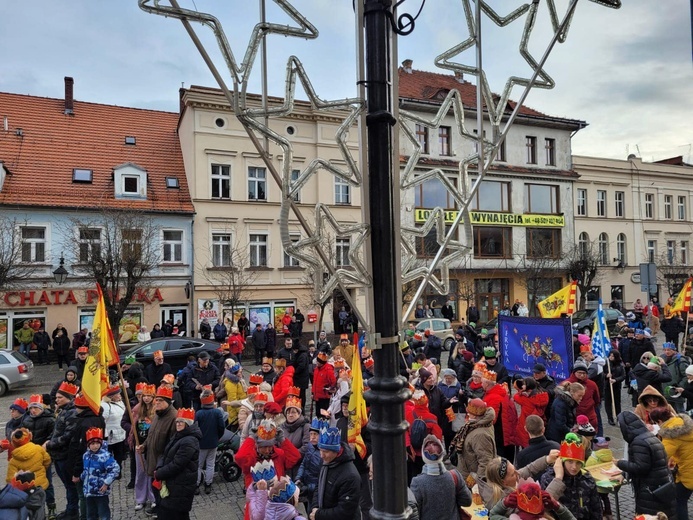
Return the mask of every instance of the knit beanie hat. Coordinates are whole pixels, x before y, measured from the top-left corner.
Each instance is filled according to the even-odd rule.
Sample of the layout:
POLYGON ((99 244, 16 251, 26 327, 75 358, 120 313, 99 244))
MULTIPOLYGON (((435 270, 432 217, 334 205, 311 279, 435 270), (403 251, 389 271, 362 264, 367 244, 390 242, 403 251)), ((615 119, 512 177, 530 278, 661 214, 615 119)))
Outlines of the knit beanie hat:
POLYGON ((424 463, 423 473, 430 475, 438 475, 446 471, 442 462, 446 452, 444 446, 440 440, 433 435, 429 434, 424 439, 421 452, 424 463))
POLYGON ((454 370, 449 368, 448 368, 441 370, 441 377, 450 376, 456 378, 457 376, 454 370))
POLYGON ((462 356, 465 361, 472 361, 474 357, 473 353, 467 350, 465 350, 462 352, 462 356))
POLYGON ((587 366, 586 364, 583 360, 579 359, 577 360, 576 360, 573 366, 572 372, 574 373, 578 371, 582 371, 587 372, 587 366))
POLYGON ((647 368, 657 370, 661 368, 659 363, 660 359, 656 356, 653 356, 647 364, 647 368))
POLYGON ((596 435, 596 431, 589 421, 588 417, 585 415, 580 415, 576 417, 577 425, 577 434, 587 437, 593 437, 596 435))
POLYGON ((425 368, 420 368, 418 372, 420 383, 422 384, 427 380, 432 377, 432 375, 430 371, 425 368))
POLYGON ((690 375, 693 376, 693 365, 689 365, 686 369, 685 372, 686 375, 690 375))
POLYGON ((20 413, 21 414, 25 414, 28 406, 28 404, 26 400, 22 398, 17 398, 9 407, 10 410, 14 410, 20 413))
POLYGON ((578 334, 577 339, 578 337, 578 342, 582 345, 589 345, 591 341, 589 336, 585 334, 578 334))

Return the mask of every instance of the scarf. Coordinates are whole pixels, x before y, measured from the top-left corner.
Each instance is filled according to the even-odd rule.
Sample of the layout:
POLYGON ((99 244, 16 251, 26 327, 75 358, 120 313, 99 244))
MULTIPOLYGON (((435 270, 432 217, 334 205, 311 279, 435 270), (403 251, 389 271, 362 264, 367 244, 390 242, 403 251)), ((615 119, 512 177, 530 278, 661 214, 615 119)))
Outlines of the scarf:
POLYGON ((470 432, 482 425, 478 421, 474 421, 472 422, 467 422, 457 433, 451 442, 451 446, 458 452, 462 452, 466 438, 470 432))

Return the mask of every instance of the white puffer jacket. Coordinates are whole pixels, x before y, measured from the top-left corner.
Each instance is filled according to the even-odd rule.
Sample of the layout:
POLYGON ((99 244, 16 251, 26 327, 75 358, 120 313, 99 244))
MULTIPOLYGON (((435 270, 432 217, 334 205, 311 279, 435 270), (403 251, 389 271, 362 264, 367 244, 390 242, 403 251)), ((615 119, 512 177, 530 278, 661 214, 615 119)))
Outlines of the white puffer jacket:
POLYGON ((126 439, 126 432, 121 426, 121 421, 125 412, 125 404, 121 401, 115 402, 106 397, 102 401, 101 405, 103 409, 103 416, 105 423, 105 430, 104 435, 110 445, 121 442, 126 439))

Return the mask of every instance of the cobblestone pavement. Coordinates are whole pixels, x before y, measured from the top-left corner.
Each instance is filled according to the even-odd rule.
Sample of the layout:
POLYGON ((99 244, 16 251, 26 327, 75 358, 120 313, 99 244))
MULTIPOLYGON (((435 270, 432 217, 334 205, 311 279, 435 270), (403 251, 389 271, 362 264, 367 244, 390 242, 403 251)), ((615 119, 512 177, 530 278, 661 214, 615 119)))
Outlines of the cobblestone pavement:
MULTIPOLYGON (((214 481, 211 494, 206 496, 203 491, 201 495, 195 497, 191 518, 196 520, 243 519, 244 501, 243 479, 233 483, 226 482, 218 475, 214 481)), ((48 393, 55 382, 62 378, 63 372, 59 371, 54 363, 48 366, 35 366, 36 375, 31 385, 19 390, 12 391, 0 398, 0 424, 4 425, 9 419, 9 406, 17 396, 28 398, 31 393, 48 393)), ((123 470, 123 478, 115 482, 112 488, 111 503, 112 516, 114 520, 130 518, 148 518, 143 511, 135 512, 134 492, 125 488, 129 478, 129 462, 125 462, 123 470)), ((635 515, 633 494, 631 488, 624 486, 619 493, 621 519, 632 519, 635 515)), ((622 458, 624 445, 618 427, 609 426, 603 413, 605 435, 611 437, 611 447, 616 458, 622 458)), ((58 477, 54 473, 54 481, 58 511, 64 510, 65 504, 64 488, 58 477)), ((7 458, 3 453, 0 457, 0 475, 5 475, 7 470, 7 458)), ((631 409, 628 395, 624 390, 622 406, 624 410, 631 409)), ((257 370, 256 366, 248 365, 246 370, 252 373, 257 370)), ((612 508, 615 516, 615 504, 613 495, 611 495, 612 508)), ((693 516, 693 503, 689 507, 689 514, 693 516)), ((443 354, 443 362, 447 362, 447 353, 443 354)), ((663 336, 659 343, 663 341, 663 336)))

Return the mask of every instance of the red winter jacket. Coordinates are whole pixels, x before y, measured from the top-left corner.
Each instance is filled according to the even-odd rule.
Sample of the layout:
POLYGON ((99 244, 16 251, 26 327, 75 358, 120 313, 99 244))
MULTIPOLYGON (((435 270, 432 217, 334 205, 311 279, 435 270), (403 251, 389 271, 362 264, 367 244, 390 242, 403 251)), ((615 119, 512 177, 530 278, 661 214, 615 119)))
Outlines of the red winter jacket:
POLYGON ((549 394, 544 391, 525 396, 521 391, 513 395, 513 399, 520 407, 520 413, 519 422, 517 430, 517 435, 518 445, 524 448, 528 446, 529 442, 529 435, 524 427, 526 419, 529 415, 536 415, 542 418, 546 423, 545 411, 549 401, 549 394))
POLYGON ((326 391, 325 388, 336 388, 336 379, 334 366, 328 363, 322 364, 318 363, 314 370, 312 389, 312 395, 315 400, 326 399, 331 399, 331 394, 326 391))
POLYGON ((488 406, 493 408, 496 414, 494 421, 494 427, 500 416, 504 446, 517 446, 519 441, 517 437, 518 423, 518 418, 515 406, 509 397, 505 386, 501 384, 496 384, 485 393, 483 400, 488 406))
POLYGON ((596 407, 601 401, 598 387, 595 382, 589 379, 581 380, 575 377, 575 374, 571 374, 567 381, 581 383, 585 388, 585 393, 576 410, 576 415, 586 415, 588 418, 591 425, 597 430, 598 426, 598 421, 596 413, 596 407))
MULTIPOLYGON (((430 412, 428 408, 428 404, 423 405, 417 405, 411 408, 405 408, 405 417, 411 427, 415 419, 414 414, 419 418, 426 422, 427 430, 427 434, 431 434, 442 441, 443 437, 442 429, 438 424, 436 415, 430 412)), ((408 450, 414 451, 417 456, 421 456, 421 450, 414 450, 409 439, 408 437, 407 442, 408 450)), ((407 438, 409 435, 409 430, 407 430, 407 438)))
POLYGON ((290 387, 294 386, 293 379, 295 370, 293 366, 289 366, 283 371, 275 381, 272 393, 275 402, 279 404, 283 410, 287 398, 290 387))
POLYGON ((229 346, 230 353, 240 357, 244 349, 245 343, 243 336, 239 332, 231 335, 227 338, 227 342, 229 346))

